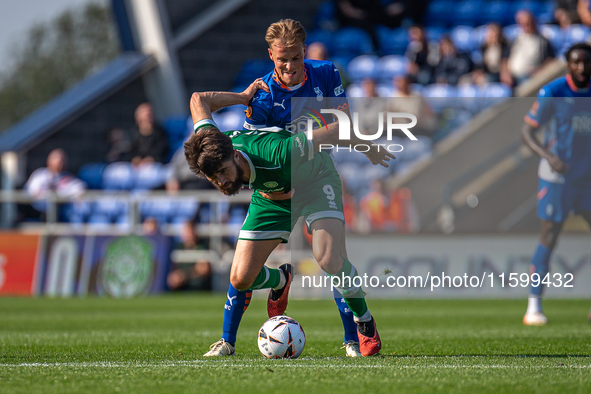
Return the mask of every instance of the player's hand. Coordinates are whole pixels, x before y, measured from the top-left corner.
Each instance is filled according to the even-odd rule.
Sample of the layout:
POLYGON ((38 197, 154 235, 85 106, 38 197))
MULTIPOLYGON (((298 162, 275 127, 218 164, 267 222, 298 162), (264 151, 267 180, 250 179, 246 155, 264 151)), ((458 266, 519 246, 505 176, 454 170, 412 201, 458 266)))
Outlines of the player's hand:
POLYGON ((242 93, 244 97, 244 102, 241 104, 248 105, 250 101, 257 91, 258 90, 263 90, 266 92, 270 92, 270 90, 266 83, 260 78, 257 78, 254 82, 249 85, 242 93))
POLYGON ((566 174, 568 171, 568 165, 557 156, 558 155, 551 154, 547 159, 553 171, 563 174, 566 174))
POLYGON ((277 201, 291 199, 295 193, 295 189, 291 189, 289 192, 273 192, 269 193, 259 192, 264 198, 277 201))
POLYGON ((380 165, 386 168, 390 167, 388 163, 392 159, 396 159, 396 156, 389 152, 388 151, 385 146, 379 144, 373 143, 369 151, 364 153, 373 165, 380 165))

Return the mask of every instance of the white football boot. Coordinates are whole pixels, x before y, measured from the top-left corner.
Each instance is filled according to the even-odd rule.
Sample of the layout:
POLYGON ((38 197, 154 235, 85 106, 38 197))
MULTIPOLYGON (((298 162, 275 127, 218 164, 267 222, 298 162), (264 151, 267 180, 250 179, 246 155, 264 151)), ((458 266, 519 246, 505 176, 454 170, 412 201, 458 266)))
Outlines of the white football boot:
POLYGON ((545 315, 541 312, 534 312, 532 313, 526 313, 523 318, 523 322, 525 325, 532 326, 543 326, 547 324, 547 319, 545 315))
POLYGON ((202 356, 207 357, 231 356, 235 355, 235 347, 223 339, 221 339, 210 346, 210 350, 202 356))
POLYGON ((344 343, 341 349, 345 349, 347 358, 348 357, 362 357, 359 346, 359 343, 351 340, 344 343))

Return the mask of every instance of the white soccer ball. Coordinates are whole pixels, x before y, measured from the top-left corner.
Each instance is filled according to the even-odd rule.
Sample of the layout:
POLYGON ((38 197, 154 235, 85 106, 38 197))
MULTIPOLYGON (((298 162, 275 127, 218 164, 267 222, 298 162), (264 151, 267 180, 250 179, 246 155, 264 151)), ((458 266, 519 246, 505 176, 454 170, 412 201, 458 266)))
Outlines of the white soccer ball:
POLYGON ((289 358, 294 359, 300 356, 304 348, 306 340, 305 334, 300 324, 294 319, 284 315, 271 318, 264 323, 259 330, 258 337, 258 346, 261 353, 267 358, 289 358))

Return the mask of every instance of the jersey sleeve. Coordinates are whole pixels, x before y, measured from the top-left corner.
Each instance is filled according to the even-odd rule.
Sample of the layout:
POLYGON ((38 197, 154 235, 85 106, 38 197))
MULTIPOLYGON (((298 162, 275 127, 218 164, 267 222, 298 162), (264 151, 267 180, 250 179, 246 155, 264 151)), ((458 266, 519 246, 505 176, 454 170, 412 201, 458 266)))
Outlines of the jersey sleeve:
POLYGON ((244 125, 243 124, 244 129, 251 130, 265 128, 271 112, 268 98, 270 97, 268 93, 259 91, 254 96, 246 111, 246 117, 244 125))
POLYGON ((547 86, 540 89, 538 96, 536 100, 527 114, 524 118, 524 121, 536 129, 548 121, 549 121, 552 116, 553 112, 553 95, 551 90, 547 86))
POLYGON ((332 109, 343 110, 349 107, 347 98, 342 82, 339 70, 337 68, 333 63, 329 63, 326 71, 325 78, 327 82, 327 107, 332 109))

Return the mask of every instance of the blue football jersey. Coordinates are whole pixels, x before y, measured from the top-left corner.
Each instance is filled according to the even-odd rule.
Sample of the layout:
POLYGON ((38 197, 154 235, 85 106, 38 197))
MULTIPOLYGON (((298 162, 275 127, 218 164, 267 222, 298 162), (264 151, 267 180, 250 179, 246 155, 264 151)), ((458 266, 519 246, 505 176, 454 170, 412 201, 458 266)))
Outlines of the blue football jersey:
POLYGON ((244 125, 245 129, 258 129, 275 127, 288 130, 293 133, 299 133, 307 130, 307 120, 314 112, 324 108, 334 108, 343 110, 349 107, 338 69, 329 61, 308 60, 304 60, 304 80, 300 85, 288 88, 278 79, 274 70, 261 79, 269 86, 270 92, 259 90, 254 96, 246 112, 247 116, 244 125), (300 98, 292 103, 291 98, 300 98))
POLYGON ((573 84, 571 75, 565 77, 559 78, 541 88, 537 99, 528 113, 525 117, 526 122, 536 128, 544 124, 548 124, 543 143, 546 149, 555 154, 568 165, 569 169, 565 175, 555 173, 545 159, 540 160, 539 173, 540 179, 555 183, 562 183, 566 181, 585 182, 591 182, 591 89, 579 89, 573 84))

